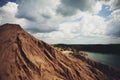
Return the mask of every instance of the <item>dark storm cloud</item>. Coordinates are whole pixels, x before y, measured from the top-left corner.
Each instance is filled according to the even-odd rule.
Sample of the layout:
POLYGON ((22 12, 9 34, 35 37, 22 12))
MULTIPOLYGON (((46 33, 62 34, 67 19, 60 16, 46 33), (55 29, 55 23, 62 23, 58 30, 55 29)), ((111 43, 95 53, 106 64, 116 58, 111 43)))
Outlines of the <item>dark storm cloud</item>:
POLYGON ((18 13, 16 15, 17 18, 22 18, 26 19, 30 21, 36 21, 36 18, 32 16, 27 15, 23 13, 22 14, 18 13))
POLYGON ((113 24, 107 28, 107 35, 114 37, 120 37, 120 23, 116 23, 118 24, 113 24))
POLYGON ((26 19, 30 21, 36 21, 37 17, 36 17, 39 13, 38 14, 38 9, 35 8, 36 5, 32 4, 32 0, 30 0, 27 4, 25 0, 17 0, 17 4, 20 5, 18 7, 18 11, 16 15, 17 18, 22 18, 26 19))
MULTIPOLYGON (((37 12, 37 9, 34 13, 34 10, 33 13, 26 13, 26 11, 24 11, 20 9, 19 9, 18 13, 16 15, 17 18, 22 18, 26 19, 30 21, 35 21, 33 22, 38 21, 36 20, 40 17, 46 19, 50 19, 52 17, 48 14, 46 14, 37 12), (35 14, 36 13, 38 14, 35 14)), ((18 8, 19 8, 19 7, 18 6, 18 8)))
POLYGON ((116 5, 117 8, 120 8, 120 0, 117 0, 116 5))
POLYGON ((32 33, 48 33, 56 31, 58 31, 58 28, 49 24, 45 23, 47 24, 35 23, 37 22, 32 22, 30 23, 26 26, 29 26, 24 29, 32 33))
POLYGON ((97 0, 100 1, 111 1, 109 0, 97 0))
MULTIPOLYGON (((32 10, 32 8, 30 13, 30 9, 28 5, 28 8, 26 5, 24 8, 22 7, 23 5, 22 1, 21 3, 20 0, 18 0, 17 4, 18 3, 19 4, 18 9, 18 11, 16 15, 17 18, 22 18, 26 19, 30 21, 36 21, 36 14, 34 13, 37 13, 37 10, 32 10)), ((25 4, 25 3, 24 2, 24 4, 25 4)))
POLYGON ((52 29, 54 28, 48 29, 43 29, 37 28, 33 27, 35 28, 26 28, 26 30, 32 33, 51 33, 49 32, 57 31, 57 29, 52 29))
POLYGON ((59 5, 56 11, 58 12, 56 13, 59 13, 63 15, 64 16, 69 16, 73 15, 78 11, 72 7, 70 7, 63 5, 59 5))
POLYGON ((107 35, 114 37, 120 37, 120 9, 116 9, 118 10, 114 10, 109 17, 110 22, 108 24, 106 31, 107 31, 107 35))
POLYGON ((56 13, 59 13, 65 16, 70 16, 76 13, 78 11, 76 10, 86 11, 91 9, 94 4, 95 4, 96 0, 61 0, 61 3, 58 7, 56 11, 58 12, 56 13))
POLYGON ((42 17, 48 19, 52 18, 51 17, 50 15, 45 14, 41 14, 42 17))
POLYGON ((48 33, 54 31, 58 30, 57 29, 56 26, 52 21, 52 24, 50 20, 53 16, 52 11, 50 4, 46 3, 49 1, 45 0, 34 0, 36 1, 32 0, 17 0, 18 8, 17 15, 16 13, 16 18, 21 19, 21 18, 26 21, 26 25, 25 26, 27 31, 30 31, 32 33, 39 33, 37 32, 44 33, 48 33))
POLYGON ((83 11, 88 10, 90 7, 91 9, 92 4, 93 6, 94 0, 88 1, 90 0, 61 0, 61 4, 62 2, 63 4, 69 6, 67 7, 71 7, 79 9, 83 11))

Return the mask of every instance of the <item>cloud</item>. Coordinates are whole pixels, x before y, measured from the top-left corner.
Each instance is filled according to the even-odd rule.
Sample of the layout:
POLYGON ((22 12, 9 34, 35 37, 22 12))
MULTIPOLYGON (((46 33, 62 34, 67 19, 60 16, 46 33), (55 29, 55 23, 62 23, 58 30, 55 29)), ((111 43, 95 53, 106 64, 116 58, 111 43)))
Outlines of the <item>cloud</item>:
MULTIPOLYGON (((58 31, 57 31, 50 33, 42 34, 43 35, 47 35, 47 36, 43 38, 44 37, 39 37, 40 38, 41 38, 47 41, 48 43, 50 39, 51 40, 50 43, 55 43, 53 42, 62 43, 71 43, 72 40, 72 43, 80 43, 82 44, 89 43, 87 44, 92 43, 104 43, 102 44, 107 43, 107 44, 112 43, 119 43, 120 37, 119 39, 120 35, 120 29, 119 24, 120 20, 117 19, 120 19, 116 14, 120 15, 119 14, 117 10, 117 13, 115 10, 114 14, 113 12, 107 21, 106 18, 101 17, 97 15, 93 15, 88 13, 81 13, 82 17, 80 20, 76 21, 70 21, 61 23, 59 27, 58 31), (52 38, 51 36, 52 34, 52 38)), ((77 17, 76 20, 78 17, 77 15, 77 17)), ((39 35, 40 36, 41 36, 41 34, 39 35)), ((38 34, 37 36, 38 38, 38 34)))
POLYGON ((8 3, 9 2, 16 2, 16 0, 0 0, 0 7, 1 7, 8 3))
MULTIPOLYGON (((120 15, 120 9, 113 9, 110 14, 106 17, 102 17, 99 15, 97 14, 103 9, 103 5, 106 5, 111 8, 114 1, 114 0, 110 0, 103 2, 104 1, 90 0, 65 0, 35 0, 37 1, 29 0, 18 0, 17 4, 12 2, 8 2, 7 4, 1 7, 0 8, 0 16, 1 24, 8 23, 13 23, 20 24, 25 30, 29 32, 36 37, 50 43, 82 43, 80 44, 89 43, 120 43, 120 25, 120 18, 119 13, 120 15)), ((114 4, 114 8, 116 7, 114 4)))
POLYGON ((7 4, 1 7, 0 8, 0 15, 1 19, 0 23, 3 24, 7 22, 14 22, 15 18, 15 15, 17 11, 17 7, 18 5, 17 4, 12 2, 8 2, 7 4), (12 20, 11 21, 11 19, 12 19, 12 20))
MULTIPOLYGON (((14 16, 17 12, 17 6, 19 6, 15 3, 9 2, 5 5, 6 6, 0 7, 0 14, 2 15, 0 15, 2 18, 6 17, 10 18, 11 16, 14 17, 14 16), (5 17, 5 15, 6 15, 6 16, 5 17)), ((9 18, 8 20, 10 20, 9 18)))
POLYGON ((64 16, 69 16, 73 15, 77 13, 77 10, 72 7, 67 6, 61 4, 61 6, 60 4, 56 10, 56 11, 58 14, 62 14, 64 16))
POLYGON ((120 7, 120 0, 111 0, 111 9, 119 9, 120 7))
POLYGON ((24 19, 19 19, 15 17, 16 14, 18 10, 17 6, 18 8, 18 4, 17 4, 13 2, 8 2, 8 3, 1 7, 0 8, 0 25, 7 23, 19 24, 24 27, 26 24, 26 20, 24 19))
POLYGON ((18 11, 16 15, 17 18, 22 19, 26 19, 27 21, 27 25, 26 25, 27 27, 25 29, 33 33, 44 32, 50 32, 55 31, 57 30, 57 26, 53 19, 56 15, 55 10, 57 4, 59 3, 58 0, 50 0, 49 2, 46 0, 35 0, 37 1, 29 0, 30 1, 26 0, 18 0, 17 3, 19 5, 18 7, 18 11))
POLYGON ((61 26, 62 29, 63 27, 62 31, 63 29, 66 33, 69 29, 70 34, 71 33, 78 34, 80 36, 99 36, 97 37, 104 35, 105 35, 107 23, 106 23, 104 18, 96 15, 93 15, 88 13, 84 13, 83 12, 82 17, 79 21, 71 22, 63 23, 61 26))
POLYGON ((43 17, 47 19, 50 19, 52 17, 50 15, 46 14, 42 14, 42 18, 43 17))
MULTIPOLYGON (((50 41, 48 40, 51 40, 50 43, 55 43, 53 42, 62 43, 69 43, 73 42, 74 43, 79 43, 77 42, 81 43, 83 42, 84 43, 91 42, 87 40, 92 40, 94 42, 93 40, 96 39, 97 41, 97 38, 103 38, 105 37, 106 27, 107 23, 103 21, 106 20, 102 17, 100 17, 96 15, 92 15, 87 13, 83 13, 82 15, 82 19, 79 21, 72 21, 64 22, 59 25, 59 27, 58 31, 55 31, 50 33, 40 34, 36 34, 38 35, 34 34, 34 36, 36 36, 38 38, 43 39, 48 42, 50 41), (83 39, 84 37, 84 41, 83 39), (82 42, 81 41, 82 39, 82 42)), ((98 41, 99 43, 99 40, 98 41)))
MULTIPOLYGON (((29 27, 25 28, 25 30, 26 30, 32 33, 50 33, 50 32, 57 31, 57 28, 49 26, 47 24, 37 24, 35 23, 34 25, 35 25, 36 27, 33 26, 33 24, 30 25, 29 23, 29 27), (35 24, 36 24, 36 25, 35 24), (32 26, 31 26, 32 25, 32 26)), ((28 26, 28 25, 27 26, 28 26)))
POLYGON ((105 4, 110 6, 111 8, 111 10, 118 9, 120 8, 120 0, 98 0, 101 1, 105 4))
POLYGON ((98 1, 94 4, 94 7, 93 5, 91 11, 94 15, 95 14, 99 13, 100 10, 101 12, 103 4, 98 1))
POLYGON ((107 35, 114 37, 120 37, 120 14, 119 16, 120 12, 120 9, 118 10, 113 11, 111 15, 110 14, 109 19, 107 29, 107 35))
POLYGON ((96 0, 73 0, 75 1, 71 0, 59 0, 61 1, 61 5, 60 3, 56 11, 58 12, 56 13, 62 14, 64 16, 70 16, 77 13, 78 10, 85 11, 91 10, 93 6, 96 2, 96 0))
POLYGON ((24 0, 18 0, 17 4, 18 3, 19 4, 18 8, 18 12, 16 16, 16 17, 21 18, 25 18, 29 20, 34 21, 40 20, 40 18, 50 17, 54 15, 54 10, 53 12, 54 9, 53 8, 57 5, 52 2, 56 0, 50 0, 48 4, 48 1, 46 0, 35 0, 37 1, 29 0, 30 1, 24 0))

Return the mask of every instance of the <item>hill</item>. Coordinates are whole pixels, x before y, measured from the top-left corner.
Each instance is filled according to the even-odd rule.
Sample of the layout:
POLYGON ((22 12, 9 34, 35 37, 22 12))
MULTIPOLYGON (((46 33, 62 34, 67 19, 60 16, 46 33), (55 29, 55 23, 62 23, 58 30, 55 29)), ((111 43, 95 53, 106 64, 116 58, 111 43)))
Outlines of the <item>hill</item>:
POLYGON ((65 55, 60 51, 51 46, 43 41, 37 39, 32 36, 25 31, 19 26, 21 25, 13 24, 5 24, 0 26, 0 69, 0 80, 119 80, 120 78, 120 71, 116 70, 113 68, 108 66, 94 61, 84 56, 80 55, 73 55, 75 56, 69 55, 67 56, 65 55))

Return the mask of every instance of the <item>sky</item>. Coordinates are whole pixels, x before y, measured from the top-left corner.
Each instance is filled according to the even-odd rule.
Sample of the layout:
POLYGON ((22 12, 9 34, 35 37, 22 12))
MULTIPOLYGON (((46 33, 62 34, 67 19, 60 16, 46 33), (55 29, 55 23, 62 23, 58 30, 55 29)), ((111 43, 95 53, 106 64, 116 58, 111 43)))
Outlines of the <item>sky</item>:
POLYGON ((66 44, 120 44, 120 0, 0 0, 0 25, 2 25, 6 23, 19 24, 20 24, 22 28, 23 28, 28 32, 37 38, 51 44, 59 44, 57 43, 66 44))

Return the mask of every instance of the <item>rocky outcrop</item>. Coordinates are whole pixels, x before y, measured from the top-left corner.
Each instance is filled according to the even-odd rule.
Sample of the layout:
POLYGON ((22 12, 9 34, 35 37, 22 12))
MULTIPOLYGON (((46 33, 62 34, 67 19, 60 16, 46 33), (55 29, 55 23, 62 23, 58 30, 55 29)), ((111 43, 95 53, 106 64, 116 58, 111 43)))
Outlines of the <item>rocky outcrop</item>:
POLYGON ((52 47, 46 43, 40 40, 38 40, 23 30, 19 25, 15 24, 6 24, 1 26, 0 27, 0 80, 119 80, 120 78, 120 72, 108 66, 91 60, 80 56, 69 56, 69 57, 63 54, 59 51, 53 47, 52 47))

